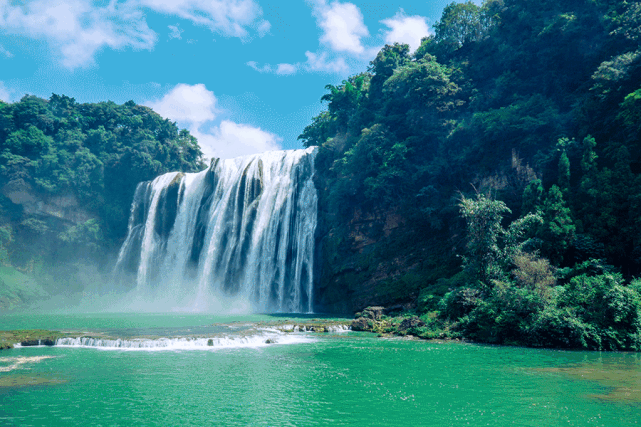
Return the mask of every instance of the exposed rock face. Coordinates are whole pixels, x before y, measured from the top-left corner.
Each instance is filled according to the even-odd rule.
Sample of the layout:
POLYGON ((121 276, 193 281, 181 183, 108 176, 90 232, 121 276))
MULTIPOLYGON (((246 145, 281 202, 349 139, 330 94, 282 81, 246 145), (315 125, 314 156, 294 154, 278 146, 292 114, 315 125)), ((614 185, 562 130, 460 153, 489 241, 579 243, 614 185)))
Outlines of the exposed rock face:
MULTIPOLYGON (((320 276, 315 289, 316 311, 325 312, 354 313, 368 306, 392 305, 405 304, 414 302, 421 288, 425 286, 427 281, 425 277, 435 270, 427 262, 429 249, 426 240, 414 226, 394 210, 367 214, 358 209, 354 209, 350 222, 344 226, 336 226, 321 231, 320 258, 320 276)), ((326 212, 321 226, 330 227, 328 223, 331 213, 326 212)))
POLYGON ((29 215, 36 215, 46 217, 53 217, 68 223, 79 224, 87 221, 93 217, 86 212, 80 205, 76 197, 72 194, 59 195, 53 196, 45 195, 36 191, 27 183, 21 179, 11 181, 3 186, 0 191, 15 204, 22 206, 24 214, 29 215))
POLYGON ((402 332, 414 328, 425 326, 425 324, 419 317, 415 316, 412 316, 414 317, 404 319, 400 324, 398 327, 398 331, 402 332))

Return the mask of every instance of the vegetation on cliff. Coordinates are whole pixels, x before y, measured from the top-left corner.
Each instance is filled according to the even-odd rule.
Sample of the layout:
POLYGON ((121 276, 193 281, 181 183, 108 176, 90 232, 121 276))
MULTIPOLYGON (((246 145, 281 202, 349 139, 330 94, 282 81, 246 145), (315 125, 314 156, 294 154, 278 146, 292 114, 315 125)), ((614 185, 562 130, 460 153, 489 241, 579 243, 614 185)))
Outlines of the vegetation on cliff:
POLYGON ((319 145, 318 159, 324 257, 323 274, 318 289, 318 302, 329 309, 358 310, 368 305, 410 304, 419 315, 429 315, 462 336, 487 342, 587 348, 641 349, 640 301, 638 276, 641 272, 641 222, 637 220, 641 197, 641 52, 641 7, 639 2, 555 0, 486 0, 480 7, 468 1, 446 7, 432 34, 411 54, 407 45, 385 45, 366 71, 326 89, 327 110, 318 115, 299 137, 306 146, 319 145))
MULTIPOLYGON (((52 269, 64 269, 55 276, 69 278, 77 273, 71 262, 86 256, 104 260, 106 251, 114 252, 125 234, 131 201, 137 184, 169 171, 196 171, 203 168, 202 154, 195 138, 186 130, 179 130, 176 125, 148 108, 130 101, 120 106, 112 102, 80 104, 67 96, 53 94, 49 100, 27 95, 12 105, 0 101, 0 263, 13 266, 27 273, 36 273, 39 267, 43 275, 50 275, 52 269)), ((0 278, 0 300, 14 297, 8 284, 4 274, 0 278)), ((51 282, 60 281, 52 277, 51 282)))

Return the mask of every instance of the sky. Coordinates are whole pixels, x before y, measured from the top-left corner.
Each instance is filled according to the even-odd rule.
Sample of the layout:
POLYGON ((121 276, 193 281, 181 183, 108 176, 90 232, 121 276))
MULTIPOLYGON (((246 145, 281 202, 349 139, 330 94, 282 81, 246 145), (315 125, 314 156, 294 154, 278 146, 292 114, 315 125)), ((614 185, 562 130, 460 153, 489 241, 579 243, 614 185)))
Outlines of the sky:
POLYGON ((52 93, 70 96, 82 103, 112 100, 120 105, 129 100, 152 107, 156 112, 190 131, 198 140, 206 157, 228 158, 277 149, 302 148, 298 135, 325 106, 320 102, 327 84, 339 84, 349 76, 366 70, 369 63, 386 43, 401 42, 409 44, 412 52, 441 17, 442 9, 453 0, 408 1, 245 0, 0 0, 0 100, 17 103, 26 93, 48 99, 52 93))

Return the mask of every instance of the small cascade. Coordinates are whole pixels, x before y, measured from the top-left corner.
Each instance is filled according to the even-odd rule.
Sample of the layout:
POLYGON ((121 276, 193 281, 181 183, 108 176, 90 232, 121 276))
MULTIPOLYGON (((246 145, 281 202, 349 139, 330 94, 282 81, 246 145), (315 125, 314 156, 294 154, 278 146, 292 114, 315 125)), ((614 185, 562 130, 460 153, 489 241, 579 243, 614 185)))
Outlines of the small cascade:
POLYGON ((312 312, 314 253, 317 216, 317 195, 313 180, 315 149, 278 151, 225 160, 214 159, 207 170, 194 174, 170 173, 138 185, 132 204, 127 236, 119 254, 115 274, 119 281, 134 280, 136 293, 152 298, 171 298, 177 304, 188 304, 194 309, 207 309, 216 300, 223 301, 238 300, 246 302, 255 311, 298 312, 312 312))
POLYGON ((242 348, 254 348, 277 344, 294 344, 307 343, 316 341, 313 337, 297 334, 287 334, 277 330, 266 329, 258 333, 246 336, 229 336, 193 337, 145 339, 141 338, 123 339, 93 338, 95 337, 60 338, 56 340, 55 346, 60 347, 91 348, 106 350, 145 350, 149 351, 168 350, 208 350, 242 348))

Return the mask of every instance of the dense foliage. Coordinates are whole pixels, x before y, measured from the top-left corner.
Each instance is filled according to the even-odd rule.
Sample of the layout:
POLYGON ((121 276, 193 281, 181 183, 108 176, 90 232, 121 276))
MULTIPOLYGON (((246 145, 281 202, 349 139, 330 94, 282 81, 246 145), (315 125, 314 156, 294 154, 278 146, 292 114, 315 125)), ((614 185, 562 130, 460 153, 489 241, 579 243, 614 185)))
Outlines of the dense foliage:
POLYGON ((365 261, 398 265, 398 258, 378 250, 347 253, 351 230, 345 226, 364 210, 380 218, 392 212, 403 217, 413 228, 395 245, 423 253, 428 268, 412 267, 421 274, 408 285, 397 280, 389 286, 405 286, 406 294, 380 293, 380 303, 401 302, 420 296, 419 307, 426 311, 437 311, 465 336, 484 341, 595 348, 640 348, 639 287, 634 277, 641 274, 641 224, 637 213, 641 205, 641 2, 635 1, 591 0, 487 0, 480 6, 469 2, 448 5, 430 35, 413 54, 404 44, 385 45, 366 71, 326 89, 327 110, 318 115, 299 137, 306 146, 318 145, 324 224, 330 235, 325 246, 345 253, 332 264, 333 278, 326 274, 324 280, 364 280, 365 261), (524 234, 517 249, 515 234, 524 234), (479 212, 487 216, 479 223, 479 212))
POLYGON ((73 98, 53 94, 49 100, 27 95, 12 105, 0 101, 0 184, 0 262, 29 270, 34 261, 91 254, 98 255, 106 248, 112 249, 125 236, 131 201, 137 184, 169 171, 196 171, 203 168, 200 149, 195 138, 149 108, 130 101, 120 106, 112 102, 79 104, 73 98), (25 209, 25 203, 13 203, 9 196, 11 192, 21 194, 22 199, 50 206, 71 205, 80 215, 70 219, 62 213, 39 211, 35 208, 25 209))

